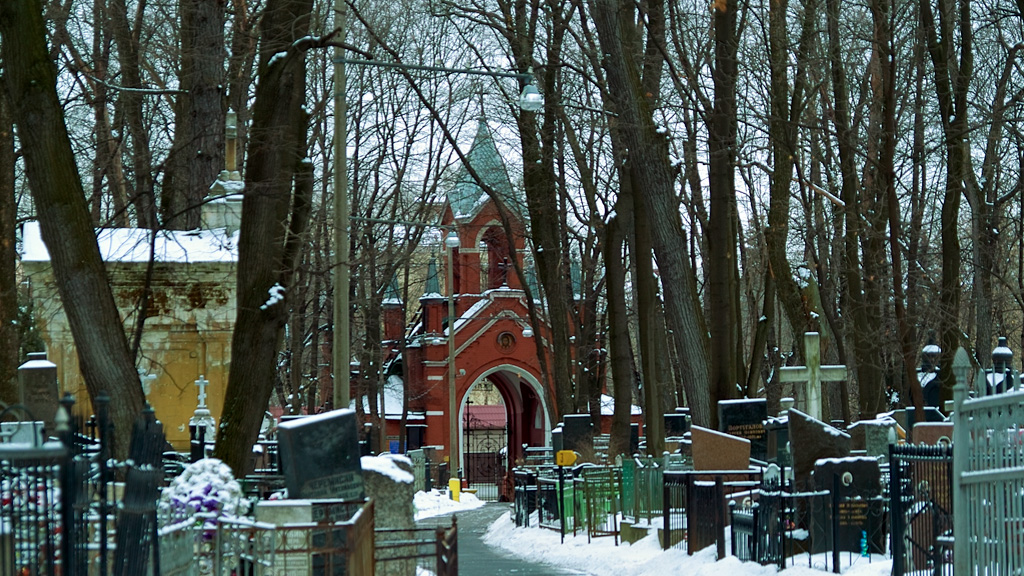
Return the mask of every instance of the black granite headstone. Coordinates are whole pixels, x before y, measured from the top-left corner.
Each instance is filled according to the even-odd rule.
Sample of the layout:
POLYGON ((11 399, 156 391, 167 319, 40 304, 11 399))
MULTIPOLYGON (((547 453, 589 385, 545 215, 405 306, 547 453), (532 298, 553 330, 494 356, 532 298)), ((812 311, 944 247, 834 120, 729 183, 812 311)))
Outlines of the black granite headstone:
POLYGON ((278 440, 282 469, 290 498, 359 500, 365 497, 361 466, 355 410, 343 409, 281 423, 278 428, 278 440))
POLYGON ((783 417, 768 419, 765 424, 766 436, 766 462, 774 463, 783 468, 793 465, 790 457, 788 444, 789 440, 788 418, 783 417))
MULTIPOLYGON (((816 489, 820 491, 831 491, 837 486, 839 520, 838 547, 840 551, 861 553, 865 544, 870 553, 885 554, 887 544, 881 471, 877 459, 868 457, 849 457, 840 459, 821 459, 815 465, 813 476, 816 489)), ((815 546, 814 552, 823 552, 832 549, 832 503, 826 499, 817 499, 813 501, 818 504, 812 512, 820 521, 813 523, 819 533, 812 541, 820 542, 822 546, 815 546)))
POLYGON ((553 430, 551 435, 552 439, 552 444, 553 452, 556 453, 564 449, 563 435, 563 431, 561 425, 553 430))
POLYGON ((585 455, 592 453, 594 449, 593 436, 594 435, 593 428, 589 414, 570 414, 563 417, 563 441, 564 449, 571 450, 585 455))
POLYGON ((639 429, 640 425, 637 423, 631 423, 630 430, 630 443, 629 454, 639 454, 640 433, 639 429))
POLYGON ((676 412, 664 415, 665 434, 666 438, 678 438, 684 436, 687 431, 689 431, 690 425, 689 415, 684 413, 676 412))
MULTIPOLYGON (((944 422, 948 420, 946 418, 937 407, 929 406, 924 406, 925 420, 927 422, 944 422)), ((916 423, 916 413, 914 407, 907 407, 905 410, 905 414, 907 425, 906 430, 912 431, 915 423, 916 423)))
POLYGON ((766 434, 764 422, 767 418, 767 406, 766 399, 724 400, 718 403, 719 431, 750 440, 751 444, 751 458, 764 461, 767 453, 766 434))

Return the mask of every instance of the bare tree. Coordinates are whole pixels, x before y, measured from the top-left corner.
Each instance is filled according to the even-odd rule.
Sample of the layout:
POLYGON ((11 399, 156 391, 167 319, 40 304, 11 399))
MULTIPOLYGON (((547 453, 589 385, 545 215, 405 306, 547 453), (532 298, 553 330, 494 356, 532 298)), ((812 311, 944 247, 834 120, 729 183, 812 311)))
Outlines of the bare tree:
POLYGON ((77 166, 70 142, 56 85, 56 68, 48 50, 42 7, 39 0, 0 4, 0 48, 18 136, 22 146, 27 175, 37 210, 43 239, 50 254, 58 291, 64 304, 78 353, 80 365, 90 396, 95 399, 102 391, 119 400, 111 406, 116 437, 115 454, 123 458, 128 451, 127 437, 143 406, 144 398, 100 254, 77 166))

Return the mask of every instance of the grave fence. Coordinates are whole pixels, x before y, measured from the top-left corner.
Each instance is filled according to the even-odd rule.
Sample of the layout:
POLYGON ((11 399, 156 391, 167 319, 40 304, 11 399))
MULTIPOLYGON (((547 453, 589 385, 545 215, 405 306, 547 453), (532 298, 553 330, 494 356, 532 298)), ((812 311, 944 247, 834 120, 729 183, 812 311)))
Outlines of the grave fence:
MULTIPOLYGON (((958 576, 972 574, 1018 574, 1024 571, 1024 423, 1024 392, 1012 391, 974 399, 967 399, 965 375, 958 375, 958 382, 954 389, 954 445, 958 448, 953 455, 953 536, 952 540, 954 571, 958 576)), ((940 543, 948 545, 950 539, 945 537, 940 543)))
POLYGON ((636 523, 644 522, 649 526, 653 519, 661 516, 663 509, 663 472, 665 468, 652 455, 645 458, 633 458, 624 460, 622 468, 623 483, 622 498, 623 518, 636 523))
POLYGON ((890 536, 894 576, 901 576, 928 569, 932 574, 953 574, 953 567, 950 563, 950 550, 942 542, 947 541, 953 527, 953 464, 954 452, 952 446, 891 445, 889 455, 890 536))
POLYGON ((576 485, 575 490, 581 493, 589 543, 593 538, 612 536, 616 545, 618 544, 620 506, 619 499, 621 491, 621 470, 613 466, 588 466, 579 469, 579 475, 573 480, 576 485))
POLYGON ((789 519, 789 509, 787 500, 779 481, 763 481, 756 494, 757 498, 752 504, 737 505, 734 499, 730 501, 731 548, 732 554, 742 561, 752 561, 764 565, 774 565, 781 569, 785 568, 787 533, 787 527, 789 519))
MULTIPOLYGON (((376 529, 375 534, 374 554, 378 566, 396 563, 405 563, 403 573, 416 573, 420 570, 432 572, 438 576, 457 575, 458 569, 457 522, 454 515, 450 527, 399 529, 376 529)), ((387 568, 382 568, 387 574, 387 568)))
POLYGON ((734 492, 747 491, 759 485, 762 470, 751 469, 744 471, 681 471, 667 470, 663 472, 662 549, 685 548, 690 555, 707 546, 716 545, 718 557, 723 558, 726 550, 725 529, 727 518, 727 498, 734 492))

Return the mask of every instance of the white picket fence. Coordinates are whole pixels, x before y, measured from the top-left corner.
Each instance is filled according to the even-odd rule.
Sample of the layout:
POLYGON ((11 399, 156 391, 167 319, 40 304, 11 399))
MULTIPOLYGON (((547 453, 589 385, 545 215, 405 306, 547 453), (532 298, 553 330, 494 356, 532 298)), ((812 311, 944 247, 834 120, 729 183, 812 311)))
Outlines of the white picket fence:
MULTIPOLYGON (((977 575, 982 576, 1015 575, 1024 573, 1024 391, 1015 391, 972 399, 967 398, 965 371, 960 371, 954 391, 954 521, 953 563, 956 576, 977 575)), ((953 368, 955 374, 958 366, 967 361, 965 352, 959 350, 953 368)))

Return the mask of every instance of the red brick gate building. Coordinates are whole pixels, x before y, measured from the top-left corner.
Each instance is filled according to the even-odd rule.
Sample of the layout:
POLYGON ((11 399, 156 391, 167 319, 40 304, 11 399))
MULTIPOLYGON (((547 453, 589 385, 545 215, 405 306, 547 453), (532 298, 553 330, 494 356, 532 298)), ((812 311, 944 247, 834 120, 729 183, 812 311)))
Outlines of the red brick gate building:
MULTIPOLYGON (((523 269, 526 250, 523 198, 516 195, 485 122, 481 121, 468 157, 474 172, 485 182, 488 192, 463 167, 450 193, 441 219, 449 235, 458 236, 457 248, 442 240, 443 253, 431 259, 426 289, 411 327, 407 325, 403 302, 394 294, 384 302, 385 356, 391 363, 390 378, 404 374, 411 423, 423 432, 409 444, 438 445, 447 460, 451 455, 451 425, 457 426, 458 448, 456 463, 467 463, 465 426, 475 420, 472 391, 485 388, 497 392, 505 409, 506 441, 500 462, 504 473, 522 456, 522 446, 549 446, 555 397, 542 376, 538 353, 549 354, 549 326, 530 323, 526 295, 512 259, 523 269), (449 412, 450 374, 454 374, 455 419, 449 412), (495 196, 505 208, 510 233, 506 233, 495 196), (454 321, 449 320, 449 306, 454 304, 454 321), (398 342, 407 343, 402 350, 393 345, 398 342), (449 362, 450 344, 455 351, 449 362)), ((398 437, 398 421, 388 421, 388 436, 398 437)))

